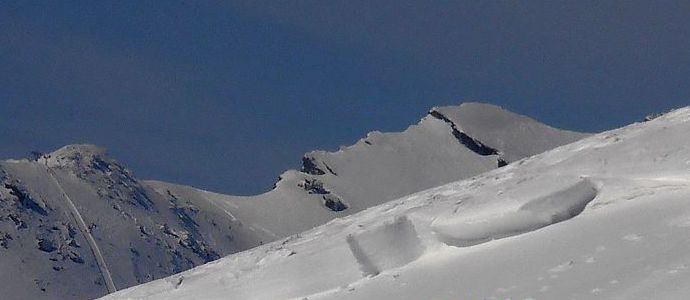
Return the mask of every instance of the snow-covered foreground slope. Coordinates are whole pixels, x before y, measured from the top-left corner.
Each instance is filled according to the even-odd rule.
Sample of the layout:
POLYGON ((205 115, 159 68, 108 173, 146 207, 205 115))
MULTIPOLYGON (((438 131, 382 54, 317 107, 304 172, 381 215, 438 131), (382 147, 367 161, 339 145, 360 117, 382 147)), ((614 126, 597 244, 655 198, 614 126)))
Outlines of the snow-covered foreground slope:
POLYGON ((302 170, 285 171, 273 190, 260 195, 247 197, 227 196, 169 183, 139 180, 126 168, 106 155, 105 150, 92 145, 71 145, 35 159, 0 161, 0 283, 0 299, 90 299, 138 284, 165 277, 222 257, 294 234, 404 195, 492 170, 507 161, 533 154, 582 138, 583 134, 558 130, 490 105, 470 103, 459 106, 434 109, 417 124, 400 133, 372 133, 354 145, 335 152, 316 151, 304 156, 302 170))
POLYGON ((106 299, 449 299, 682 299, 690 297, 690 110, 686 107, 651 121, 600 134, 470 179, 452 183, 398 199, 331 222, 301 234, 224 258, 180 274, 110 295, 106 299))

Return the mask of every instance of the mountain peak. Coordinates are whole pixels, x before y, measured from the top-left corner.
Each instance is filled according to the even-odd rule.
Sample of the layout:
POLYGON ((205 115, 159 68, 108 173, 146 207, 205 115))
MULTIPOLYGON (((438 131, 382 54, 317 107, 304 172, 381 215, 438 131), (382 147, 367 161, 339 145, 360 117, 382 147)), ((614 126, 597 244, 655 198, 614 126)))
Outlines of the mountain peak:
POLYGON ((554 148, 561 145, 576 141, 588 136, 587 134, 557 129, 525 116, 517 114, 491 104, 469 102, 456 106, 445 106, 432 108, 429 114, 447 122, 459 132, 467 135, 481 142, 485 146, 495 149, 499 149, 506 154, 504 158, 509 162, 554 148))
POLYGON ((516 117, 521 117, 529 119, 529 118, 517 114, 505 109, 500 106, 488 103, 478 102, 463 102, 462 104, 456 105, 436 106, 431 108, 429 112, 430 113, 434 112, 439 113, 447 113, 451 114, 460 113, 466 114, 475 113, 489 114, 502 115, 508 115, 516 117))
POLYGON ((500 128, 511 125, 518 122, 539 123, 528 117, 514 113, 503 108, 492 104, 476 102, 466 102, 459 105, 434 107, 430 110, 429 114, 439 114, 455 122, 457 126, 465 125, 469 129, 477 127, 484 127, 489 129, 500 128))
POLYGON ((96 145, 90 144, 70 144, 72 145, 67 145, 49 154, 51 156, 57 157, 58 156, 62 156, 78 154, 83 155, 103 156, 107 153, 107 149, 96 145))
MULTIPOLYGON (((537 291, 543 298, 556 299, 568 294, 590 299, 660 298, 683 299, 689 295, 687 289, 679 289, 677 283, 687 281, 687 254, 690 248, 687 243, 689 184, 687 175, 690 155, 690 141, 685 138, 690 127, 690 109, 682 109, 647 122, 599 134, 488 173, 402 197, 306 232, 238 254, 178 275, 110 295, 102 299, 225 299, 229 294, 244 299, 426 299, 457 295, 473 300, 511 296, 528 299, 537 291), (258 263, 260 267, 248 268, 258 263)), ((341 179, 351 175, 381 184, 385 174, 373 173, 382 167, 397 166, 402 159, 351 173, 347 168, 356 160, 345 157, 340 165, 330 164, 341 179)), ((440 116, 426 119, 436 125, 453 122, 459 125, 463 120, 440 116)), ((533 125, 517 123, 515 132, 530 136, 533 125)), ((383 149, 381 157, 388 158, 397 153, 383 149)), ((420 165, 413 173, 422 173, 424 166, 420 165)), ((372 143, 371 150, 384 143, 372 143)), ((438 143, 425 143, 441 149, 438 143)), ((285 209, 278 215, 285 219, 285 209)), ((317 190, 327 186, 313 185, 317 190)))
POLYGON ((102 161, 106 158, 107 150, 102 147, 90 144, 71 144, 63 147, 51 153, 42 156, 38 161, 44 163, 48 166, 53 167, 61 167, 85 165, 91 164, 95 161, 102 161))
MULTIPOLYGON (((174 274, 220 257, 305 231, 339 217, 343 217, 402 196, 486 172, 505 165, 502 156, 519 158, 539 153, 540 140, 546 139, 556 147, 573 140, 571 133, 534 125, 493 105, 473 103, 434 109, 443 113, 432 113, 402 132, 374 132, 352 145, 333 152, 313 151, 302 156, 302 169, 283 172, 273 190, 254 196, 227 196, 160 182, 141 182, 127 169, 108 156, 105 148, 89 144, 69 145, 50 153, 32 153, 33 159, 28 160, 0 162, 0 253, 0 265, 18 266, 26 270, 26 277, 4 280, 18 299, 92 299, 106 292, 174 274), (504 133, 494 131, 503 127, 508 130, 525 127, 531 130, 504 133), (33 253, 34 258, 27 260, 24 253, 33 253), (490 140, 492 132, 502 136, 490 140), (515 121, 505 125, 502 118, 515 121), (485 121, 475 115, 488 116, 485 121), (486 130, 481 124, 494 126, 486 130), (80 280, 94 276, 97 280, 80 280)), ((403 233, 403 243, 415 241, 410 220, 402 218, 389 229, 403 233)), ((356 237, 351 242, 354 248, 368 247, 367 238, 356 237)))

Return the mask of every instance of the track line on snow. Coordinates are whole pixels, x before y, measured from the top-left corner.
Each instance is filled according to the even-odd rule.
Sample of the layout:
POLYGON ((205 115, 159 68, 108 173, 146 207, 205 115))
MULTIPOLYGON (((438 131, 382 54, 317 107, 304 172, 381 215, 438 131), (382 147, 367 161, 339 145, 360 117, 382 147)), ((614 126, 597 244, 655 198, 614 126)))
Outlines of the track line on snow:
MULTIPOLYGON (((236 221, 241 222, 240 220, 236 218, 233 214, 220 204, 215 202, 215 201, 206 197, 203 198, 214 206, 226 213, 227 215, 231 217, 232 221, 236 221)), ((280 238, 280 237, 271 231, 259 226, 255 225, 247 225, 247 226, 250 230, 255 231, 258 229, 263 232, 275 238, 280 238)))
POLYGON ((97 262, 97 265, 105 281, 108 292, 112 293, 117 291, 113 279, 100 250, 97 244, 83 218, 74 203, 62 187, 51 168, 46 166, 47 172, 59 190, 66 201, 73 217, 77 222, 78 227, 79 226, 82 233, 84 235, 97 262))

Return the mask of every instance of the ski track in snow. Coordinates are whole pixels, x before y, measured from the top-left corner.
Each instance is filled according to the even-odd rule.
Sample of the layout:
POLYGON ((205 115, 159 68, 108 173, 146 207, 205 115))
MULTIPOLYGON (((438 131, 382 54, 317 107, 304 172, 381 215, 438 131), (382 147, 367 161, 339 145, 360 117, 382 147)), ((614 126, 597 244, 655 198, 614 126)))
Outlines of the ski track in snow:
POLYGON ((51 168, 46 166, 46 171, 59 190, 64 199, 65 199, 73 217, 77 223, 82 233, 86 239, 94 256, 96 259, 98 267, 106 284, 109 293, 117 292, 117 290, 104 258, 97 244, 83 218, 76 206, 64 190, 55 176, 54 172, 51 168))

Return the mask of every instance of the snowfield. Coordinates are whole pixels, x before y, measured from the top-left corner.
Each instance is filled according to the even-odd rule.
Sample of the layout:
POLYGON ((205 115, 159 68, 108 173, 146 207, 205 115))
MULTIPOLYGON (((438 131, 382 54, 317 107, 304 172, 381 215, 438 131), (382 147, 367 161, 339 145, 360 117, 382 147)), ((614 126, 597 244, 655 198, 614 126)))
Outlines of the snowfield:
POLYGON ((458 106, 449 106, 434 108, 416 124, 401 132, 386 133, 372 132, 352 145, 333 152, 315 151, 304 154, 302 170, 290 170, 281 174, 275 188, 265 194, 243 197, 215 194, 188 187, 152 181, 146 183, 163 195, 170 193, 186 199, 198 199, 203 202, 209 202, 242 221, 244 226, 252 230, 260 240, 269 242, 311 229, 338 217, 343 217, 406 195, 477 175, 495 169, 505 163, 531 156, 581 139, 589 135, 570 131, 556 129, 524 116, 518 115, 493 105, 478 103, 464 103, 458 106))
POLYGON ((650 121, 599 134, 475 177, 434 188, 382 204, 353 215, 333 220, 312 230, 221 259, 174 276, 111 294, 102 299, 292 299, 296 300, 343 299, 688 299, 690 291, 690 108, 684 108, 650 121))
MULTIPOLYGON (((353 145, 334 152, 316 151, 303 155, 301 169, 284 171, 272 190, 253 196, 235 196, 218 194, 180 185, 156 181, 142 181, 124 166, 108 156, 106 150, 94 145, 68 145, 48 154, 33 153, 31 159, 0 161, 0 283, 0 299, 52 300, 57 299, 92 299, 132 286, 167 277, 228 255, 288 237, 326 223, 333 219, 346 216, 409 194, 483 173, 524 157, 530 156, 584 138, 587 134, 556 129, 492 105, 477 103, 465 103, 459 106, 435 107, 417 123, 400 132, 389 133, 373 132, 353 145)), ((368 274, 376 274, 414 260, 425 252, 412 219, 401 218, 399 224, 390 228, 397 234, 390 234, 388 229, 345 238, 347 256, 356 255, 368 274), (391 258, 379 255, 378 243, 388 237, 387 243, 406 250, 391 258)), ((174 286, 186 285, 184 279, 173 278, 174 286)))

